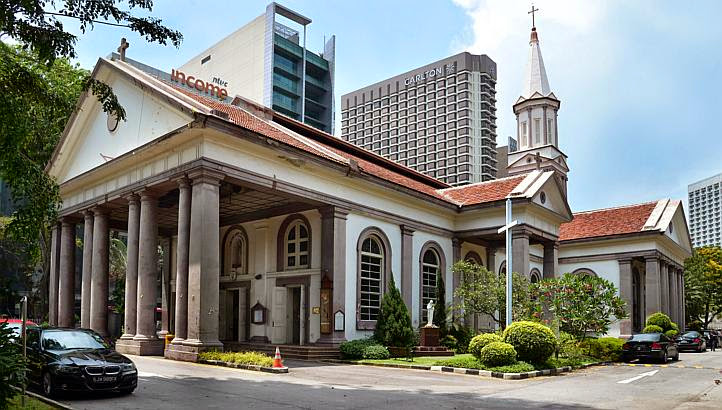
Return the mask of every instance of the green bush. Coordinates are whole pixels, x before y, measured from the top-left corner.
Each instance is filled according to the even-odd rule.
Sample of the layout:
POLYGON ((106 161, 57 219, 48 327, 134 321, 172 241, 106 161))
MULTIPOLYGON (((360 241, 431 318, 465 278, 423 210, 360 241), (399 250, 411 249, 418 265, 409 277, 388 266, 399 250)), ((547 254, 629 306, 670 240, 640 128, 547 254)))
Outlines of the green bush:
POLYGON ((389 288, 382 299, 374 332, 374 339, 381 344, 385 346, 398 347, 410 347, 414 345, 415 341, 415 335, 409 312, 398 289, 395 285, 392 274, 389 283, 389 288))
POLYGON ((479 355, 480 362, 487 366, 493 367, 496 366, 504 366, 516 363, 517 353, 514 347, 510 344, 503 342, 491 342, 482 348, 479 355))
POLYGON ((434 366, 444 366, 461 368, 478 369, 484 369, 486 368, 480 361, 473 357, 465 356, 455 356, 450 358, 441 360, 434 362, 434 366))
POLYGON ((646 321, 645 326, 647 327, 651 325, 655 325, 661 328, 663 333, 668 330, 673 329, 671 319, 665 314, 660 312, 656 312, 649 316, 646 321))
POLYGON ((440 344, 445 347, 446 347, 451 350, 456 351, 457 351, 458 347, 458 342, 456 338, 452 335, 450 334, 445 335, 440 341, 440 344))
POLYGON ((8 408, 9 402, 18 392, 13 389, 12 385, 23 381, 25 362, 20 345, 14 341, 14 333, 6 323, 2 322, 0 326, 0 409, 8 408))
POLYGON ((370 345, 365 347, 363 351, 363 358, 366 359, 384 360, 390 358, 390 353, 386 347, 377 344, 375 345, 370 345))
POLYGON ((523 361, 519 361, 513 364, 503 366, 491 367, 487 368, 487 370, 495 372, 508 373, 521 373, 534 371, 535 367, 532 365, 523 361))
POLYGON ((678 326, 675 322, 671 322, 671 330, 675 330, 675 331, 679 332, 679 328, 678 326))
POLYGON ((642 331, 642 333, 663 333, 664 331, 665 330, 661 327, 657 325, 647 325, 642 331))
POLYGON ((366 338, 364 339, 360 339, 342 342, 339 347, 340 352, 343 359, 354 360, 363 358, 365 348, 372 345, 379 344, 371 338, 366 338))
POLYGON ((622 350, 625 341, 621 339, 613 337, 605 337, 597 339, 589 339, 584 341, 583 345, 590 356, 603 361, 617 361, 621 360, 622 350))
POLYGON ((558 346, 559 356, 568 358, 573 359, 579 359, 586 355, 583 347, 580 342, 575 339, 572 335, 566 332, 560 332, 558 340, 558 346))
POLYGON ((474 336, 474 333, 472 329, 459 323, 454 323, 449 326, 448 334, 456 338, 457 344, 456 353, 461 353, 459 354, 467 353, 468 347, 471 340, 474 336))
POLYGON ((472 338, 468 346, 468 352, 472 354, 474 357, 479 358, 480 356, 481 349, 490 343, 495 342, 501 342, 504 340, 499 336, 492 333, 485 333, 476 336, 472 338))
POLYGON ((676 338, 679 332, 677 331, 679 330, 671 329, 665 332, 664 332, 667 337, 671 339, 672 339, 676 338))
POLYGON ((273 359, 269 356, 263 353, 255 352, 229 352, 207 351, 199 353, 199 359, 206 360, 214 360, 232 363, 248 365, 256 365, 266 367, 271 367, 273 363, 273 359))
POLYGON ((526 321, 521 321, 513 323, 505 329, 503 338, 505 342, 510 344, 515 348, 519 360, 531 363, 540 363, 545 361, 556 351, 556 338, 553 332, 545 325, 538 323, 526 321))

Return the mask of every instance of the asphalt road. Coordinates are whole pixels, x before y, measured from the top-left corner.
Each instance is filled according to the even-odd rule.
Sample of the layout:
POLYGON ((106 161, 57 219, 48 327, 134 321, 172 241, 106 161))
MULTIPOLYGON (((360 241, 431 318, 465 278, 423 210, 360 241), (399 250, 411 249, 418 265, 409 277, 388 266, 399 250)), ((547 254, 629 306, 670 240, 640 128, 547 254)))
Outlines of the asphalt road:
POLYGON ((68 397, 60 400, 77 409, 324 409, 378 409, 382 408, 405 409, 511 409, 530 408, 565 409, 722 409, 722 385, 715 384, 715 379, 722 379, 722 351, 702 353, 682 353, 680 361, 664 367, 653 365, 595 367, 563 375, 515 381, 424 371, 305 362, 287 361, 291 371, 288 375, 277 375, 146 357, 132 357, 139 370, 139 388, 131 395, 97 395, 89 397, 68 397))

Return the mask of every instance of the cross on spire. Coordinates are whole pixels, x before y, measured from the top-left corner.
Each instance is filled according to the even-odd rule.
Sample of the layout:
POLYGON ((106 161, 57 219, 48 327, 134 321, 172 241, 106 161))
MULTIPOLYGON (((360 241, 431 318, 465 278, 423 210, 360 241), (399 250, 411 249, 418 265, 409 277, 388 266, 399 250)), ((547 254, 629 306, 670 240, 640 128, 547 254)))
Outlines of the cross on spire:
POLYGON ((531 10, 527 13, 532 15, 532 29, 535 29, 535 12, 539 11, 539 9, 534 7, 533 3, 531 10))
POLYGON ((121 41, 120 45, 117 50, 119 52, 120 56, 120 61, 125 61, 125 58, 126 50, 130 45, 126 40, 126 38, 122 38, 121 41))

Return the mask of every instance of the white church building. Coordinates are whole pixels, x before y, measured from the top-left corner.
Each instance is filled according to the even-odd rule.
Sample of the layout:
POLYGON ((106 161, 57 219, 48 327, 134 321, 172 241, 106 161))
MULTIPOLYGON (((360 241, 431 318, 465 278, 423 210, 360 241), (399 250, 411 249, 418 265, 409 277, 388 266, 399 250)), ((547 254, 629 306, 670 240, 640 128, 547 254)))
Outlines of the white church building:
MULTIPOLYGON (((683 262, 692 252, 681 201, 667 200, 573 214, 567 202, 567 159, 560 149, 557 122, 560 100, 550 91, 536 32, 532 32, 526 84, 516 104, 519 150, 509 154, 509 177, 455 188, 240 97, 220 99, 194 80, 177 82, 119 56, 99 60, 91 76, 110 84, 127 112, 125 122, 106 114, 94 96, 83 94, 46 171, 60 184, 61 217, 52 237, 50 321, 53 325, 74 326, 75 288, 81 289, 81 326, 108 335, 109 231, 123 232, 128 242, 124 328, 117 350, 137 354, 164 354, 173 359, 194 360, 202 349, 285 344, 320 348, 371 334, 382 298, 392 276, 409 308, 415 327, 426 322, 425 304, 435 296, 436 281, 444 278, 448 303, 460 279, 451 272, 454 261, 471 259, 496 272, 506 272, 504 237, 496 231, 505 224, 505 202, 510 197, 517 225, 513 231, 513 269, 534 281, 569 273, 598 275, 615 283, 631 315, 615 325, 610 334, 624 336, 640 329, 647 314, 662 310, 684 326, 683 262), (76 229, 83 226, 82 283, 75 284, 76 229), (165 350, 160 336, 170 332, 176 337, 165 350), (157 304, 161 311, 160 333, 155 320, 157 304)), ((489 326, 476 317, 475 327, 489 326)))

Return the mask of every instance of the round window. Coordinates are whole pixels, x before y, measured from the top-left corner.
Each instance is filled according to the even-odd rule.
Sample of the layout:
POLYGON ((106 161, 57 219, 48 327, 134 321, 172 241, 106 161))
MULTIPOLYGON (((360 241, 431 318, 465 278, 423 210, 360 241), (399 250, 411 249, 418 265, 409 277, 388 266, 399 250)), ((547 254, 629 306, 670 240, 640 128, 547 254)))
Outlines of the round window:
POLYGON ((544 191, 543 190, 540 194, 540 200, 542 204, 545 204, 546 200, 546 195, 544 191))
POLYGON ((119 124, 119 120, 117 116, 113 113, 108 113, 107 118, 107 127, 110 132, 114 132, 117 128, 119 124))

